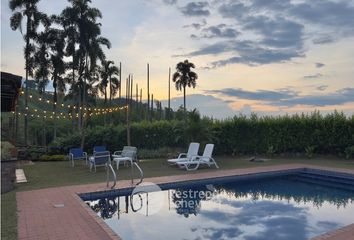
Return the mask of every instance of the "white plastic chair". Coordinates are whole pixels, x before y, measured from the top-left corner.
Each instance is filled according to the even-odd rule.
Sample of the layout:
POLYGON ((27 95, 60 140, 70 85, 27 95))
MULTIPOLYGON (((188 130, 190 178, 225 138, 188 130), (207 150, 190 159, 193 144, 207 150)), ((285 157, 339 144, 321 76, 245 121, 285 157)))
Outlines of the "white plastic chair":
POLYGON ((133 161, 137 161, 137 148, 135 147, 128 146, 124 146, 122 151, 115 151, 113 155, 112 156, 113 160, 116 164, 117 171, 118 169, 119 171, 119 164, 129 162, 132 166, 133 162, 133 161))
POLYGON ((181 161, 186 161, 190 160, 194 157, 198 156, 199 145, 201 144, 193 142, 189 144, 188 152, 186 153, 180 153, 178 157, 179 158, 173 159, 168 159, 167 162, 172 165, 174 165, 181 161))
POLYGON ((204 164, 209 166, 210 167, 214 165, 216 168, 220 168, 219 167, 216 162, 212 157, 213 150, 214 146, 214 144, 207 144, 205 147, 204 151, 202 156, 196 156, 186 161, 180 161, 176 163, 180 168, 184 168, 188 171, 193 170, 197 170, 201 164, 204 164))

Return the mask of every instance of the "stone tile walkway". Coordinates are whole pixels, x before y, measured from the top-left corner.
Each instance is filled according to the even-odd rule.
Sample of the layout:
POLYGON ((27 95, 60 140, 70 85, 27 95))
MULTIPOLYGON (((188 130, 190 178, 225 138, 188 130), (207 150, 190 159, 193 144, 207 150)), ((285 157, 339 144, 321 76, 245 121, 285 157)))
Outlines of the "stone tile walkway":
MULTIPOLYGON (((18 240, 35 240, 50 239, 57 240, 61 239, 70 240, 91 239, 95 240, 116 239, 120 239, 118 235, 113 232, 79 197, 79 193, 102 191, 108 191, 106 183, 61 187, 22 192, 18 192, 16 196, 18 213, 18 240)), ((215 172, 200 172, 192 174, 151 178, 145 179, 144 182, 163 183, 168 183, 199 179, 227 176, 248 174, 262 172, 268 172, 291 169, 306 168, 311 168, 336 171, 354 174, 354 170, 330 168, 299 164, 289 164, 285 165, 226 170, 215 170, 215 172)), ((344 228, 328 234, 315 238, 316 240, 323 239, 331 240, 333 239, 354 240, 354 223, 344 228)), ((123 188, 132 186, 130 181, 119 181, 116 188, 123 188)))

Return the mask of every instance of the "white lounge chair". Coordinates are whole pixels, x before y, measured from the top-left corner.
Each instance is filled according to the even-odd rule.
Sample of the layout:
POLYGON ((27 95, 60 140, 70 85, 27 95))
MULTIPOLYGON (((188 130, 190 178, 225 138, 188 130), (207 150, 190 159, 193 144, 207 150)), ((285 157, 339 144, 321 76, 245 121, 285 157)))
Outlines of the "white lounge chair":
POLYGON ((138 162, 137 157, 137 149, 136 147, 128 146, 124 146, 122 151, 115 151, 113 155, 112 154, 113 162, 117 163, 116 164, 117 170, 119 170, 119 164, 129 162, 132 166, 133 162, 134 161, 138 162))
POLYGON ((172 165, 175 165, 177 162, 182 161, 187 161, 192 159, 192 157, 198 156, 199 145, 201 144, 193 142, 191 144, 190 142, 189 148, 187 153, 180 153, 178 157, 179 158, 173 159, 168 159, 167 162, 172 165))
POLYGON ((207 144, 205 147, 204 152, 202 156, 196 156, 186 161, 180 161, 176 163, 180 168, 184 168, 189 171, 192 170, 197 170, 201 164, 205 164, 209 166, 210 168, 213 164, 216 168, 219 168, 216 162, 212 157, 213 150, 214 146, 214 144, 207 144))

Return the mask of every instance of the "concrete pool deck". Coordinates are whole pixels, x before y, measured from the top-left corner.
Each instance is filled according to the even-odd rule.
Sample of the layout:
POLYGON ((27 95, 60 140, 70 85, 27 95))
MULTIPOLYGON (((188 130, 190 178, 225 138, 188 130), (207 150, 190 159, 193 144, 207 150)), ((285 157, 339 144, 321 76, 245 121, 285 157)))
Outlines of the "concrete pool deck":
MULTIPOLYGON (((70 240, 91 239, 95 240, 110 239, 120 239, 120 237, 111 230, 91 209, 77 194, 92 192, 107 191, 111 189, 106 187, 106 182, 96 184, 69 186, 52 188, 21 192, 16 193, 18 217, 18 240, 50 239, 57 240, 61 239, 70 240)), ((254 173, 278 171, 291 169, 308 168, 333 171, 344 173, 354 174, 354 170, 348 169, 333 168, 302 164, 283 164, 285 165, 270 166, 225 170, 216 170, 213 172, 195 172, 192 174, 158 177, 144 179, 145 182, 152 182, 157 184, 179 182, 190 180, 204 179, 218 177, 250 174, 254 173)), ((345 227, 329 233, 319 236, 313 239, 320 240, 330 240, 334 239, 349 240, 354 240, 354 223, 345 227)), ((130 180, 123 180, 118 182, 116 189, 129 187, 133 186, 130 180)))

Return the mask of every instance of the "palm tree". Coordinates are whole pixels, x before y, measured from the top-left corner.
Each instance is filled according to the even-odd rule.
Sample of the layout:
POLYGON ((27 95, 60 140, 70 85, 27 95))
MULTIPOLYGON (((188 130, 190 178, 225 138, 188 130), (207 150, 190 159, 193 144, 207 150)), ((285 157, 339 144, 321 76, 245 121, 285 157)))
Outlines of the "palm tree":
MULTIPOLYGON (((14 12, 10 19, 10 25, 13 31, 20 30, 21 34, 23 34, 22 29, 22 22, 24 17, 26 17, 26 33, 23 35, 25 42, 24 56, 25 60, 26 79, 25 100, 25 104, 26 110, 28 107, 28 77, 33 75, 33 67, 34 63, 33 58, 34 47, 31 41, 36 37, 36 31, 38 27, 41 23, 46 26, 48 23, 46 15, 38 11, 37 6, 39 0, 9 0, 9 8, 14 12)), ((25 115, 24 130, 24 136, 25 144, 27 144, 27 134, 28 122, 27 115, 25 115)))
MULTIPOLYGON (((88 79, 92 72, 96 67, 98 59, 102 61, 105 59, 105 55, 102 49, 102 44, 110 48, 110 44, 109 40, 100 36, 101 34, 100 23, 97 23, 97 19, 102 17, 101 12, 96 8, 89 7, 90 0, 69 0, 71 5, 63 10, 60 16, 68 42, 66 49, 66 54, 72 56, 72 61, 71 65, 73 70, 73 81, 76 81, 75 70, 77 71, 77 76, 80 106, 86 105, 86 88, 89 84, 88 79)), ((80 129, 83 130, 81 123, 80 129)))
POLYGON ((77 82, 76 86, 71 88, 72 91, 78 91, 79 106, 80 105, 78 126, 81 133, 81 144, 83 147, 85 136, 85 118, 87 121, 87 117, 82 119, 82 113, 81 109, 85 109, 88 88, 92 88, 93 80, 92 76, 95 75, 98 58, 101 62, 105 59, 105 55, 102 49, 102 45, 104 45, 108 48, 110 48, 110 43, 108 39, 101 37, 101 24, 96 20, 103 17, 99 9, 90 7, 91 0, 68 0, 71 4, 71 6, 65 8, 60 15, 61 22, 68 42, 65 51, 67 56, 72 57, 71 68, 72 66, 72 85, 77 82))
POLYGON ((187 60, 183 61, 185 62, 179 62, 176 66, 176 71, 173 75, 172 81, 176 83, 175 84, 177 90, 182 90, 183 88, 184 102, 184 111, 186 111, 186 86, 195 88, 196 86, 196 79, 198 79, 198 75, 195 72, 191 71, 191 68, 195 68, 195 65, 187 60))
POLYGON ((103 66, 99 69, 101 79, 100 83, 98 85, 98 89, 103 95, 104 93, 104 103, 106 107, 107 99, 107 95, 108 77, 107 65, 104 61, 103 63, 103 66))
POLYGON ((35 80, 37 84, 38 90, 41 94, 45 92, 45 88, 48 84, 48 78, 50 73, 49 71, 51 63, 50 61, 49 54, 50 43, 51 39, 50 38, 50 34, 48 28, 47 28, 35 36, 34 41, 35 39, 34 62, 35 63, 34 72, 35 80))
POLYGON ((101 86, 102 84, 100 91, 105 94, 105 104, 107 101, 107 93, 106 89, 109 83, 110 92, 109 95, 109 104, 111 107, 112 103, 112 96, 115 96, 120 86, 119 80, 117 76, 119 74, 119 70, 117 66, 115 66, 113 61, 108 61, 104 60, 102 63, 102 66, 100 70, 101 82, 101 86))

